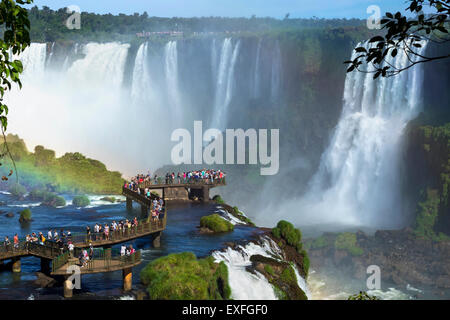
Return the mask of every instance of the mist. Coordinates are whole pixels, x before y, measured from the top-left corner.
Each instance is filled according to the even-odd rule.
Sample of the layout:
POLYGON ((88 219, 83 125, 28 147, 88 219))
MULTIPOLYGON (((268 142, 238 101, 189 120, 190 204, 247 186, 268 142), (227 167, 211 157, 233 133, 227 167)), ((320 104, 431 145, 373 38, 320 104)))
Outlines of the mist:
MULTIPOLYGON (((60 156, 67 152, 79 152, 105 163, 109 169, 122 172, 126 177, 171 165, 171 150, 175 143, 169 140, 174 129, 184 128, 192 132, 194 120, 201 120, 206 128, 280 129, 280 172, 274 177, 261 177, 254 166, 213 166, 227 171, 227 187, 213 192, 222 194, 227 202, 238 206, 260 225, 272 226, 282 218, 301 226, 399 227, 404 223, 403 209, 399 200, 401 189, 398 176, 399 152, 404 127, 421 111, 421 95, 422 73, 420 67, 396 78, 375 82, 360 73, 346 74, 341 62, 351 55, 351 42, 336 47, 332 42, 321 42, 315 38, 302 39, 293 46, 291 41, 270 37, 244 37, 209 37, 193 39, 131 43, 90 43, 84 44, 34 43, 21 56, 25 68, 22 90, 15 89, 7 98, 11 109, 8 131, 20 135, 31 149, 38 144, 54 150, 60 156), (320 92, 325 85, 328 89, 327 96, 320 92), (332 56, 333 70, 326 64, 332 56)), ((406 60, 400 55, 390 63, 402 65, 406 60)), ((182 171, 186 166, 172 167, 171 171, 182 171)))

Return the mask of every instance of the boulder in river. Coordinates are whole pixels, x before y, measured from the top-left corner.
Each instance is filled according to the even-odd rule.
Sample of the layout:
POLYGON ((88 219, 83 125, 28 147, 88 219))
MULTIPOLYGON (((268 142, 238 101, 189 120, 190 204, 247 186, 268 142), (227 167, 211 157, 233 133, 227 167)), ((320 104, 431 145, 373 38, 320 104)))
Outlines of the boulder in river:
POLYGON ((48 288, 53 287, 56 282, 56 280, 40 272, 36 272, 37 279, 34 282, 34 284, 42 288, 48 288))
POLYGON ((10 212, 5 215, 5 216, 9 218, 13 218, 14 217, 14 213, 10 212))

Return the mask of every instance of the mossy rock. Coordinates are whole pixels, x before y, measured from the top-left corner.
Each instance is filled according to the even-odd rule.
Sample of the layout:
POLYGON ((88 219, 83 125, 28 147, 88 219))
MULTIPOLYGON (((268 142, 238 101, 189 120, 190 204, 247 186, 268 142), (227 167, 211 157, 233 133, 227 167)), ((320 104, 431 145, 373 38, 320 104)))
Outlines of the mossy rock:
POLYGON ((193 253, 188 252, 172 254, 152 261, 141 271, 140 276, 141 281, 147 288, 150 298, 156 300, 219 300, 230 299, 231 294, 231 290, 228 283, 228 271, 226 266, 223 262, 215 263, 213 258, 197 259, 193 253))
POLYGON ((89 205, 90 203, 90 201, 88 197, 84 195, 78 195, 80 196, 75 196, 72 201, 72 204, 77 207, 85 207, 89 205))
POLYGON ((55 207, 61 207, 66 205, 66 202, 64 198, 53 193, 50 193, 46 195, 42 203, 42 205, 46 206, 55 207))
POLYGON ((222 199, 220 195, 216 195, 211 199, 214 201, 219 204, 225 204, 224 200, 222 199))
POLYGON ((281 238, 285 240, 288 244, 294 247, 300 252, 302 248, 301 239, 302 241, 302 236, 300 230, 295 228, 292 224, 286 221, 282 220, 278 222, 277 227, 273 228, 272 231, 272 235, 277 238, 281 238))
POLYGON ((114 203, 118 200, 114 197, 104 197, 100 199, 100 200, 109 202, 114 203))
POLYGON ((227 221, 217 214, 213 214, 211 215, 202 217, 200 221, 200 227, 202 228, 206 228, 211 231, 216 233, 225 232, 229 232, 234 230, 234 225, 228 221, 227 221))
POLYGON ((23 223, 24 222, 30 222, 32 219, 32 213, 30 209, 28 207, 20 212, 19 222, 23 223))
POLYGON ((357 245, 357 242, 356 233, 344 232, 339 234, 337 236, 334 244, 336 249, 343 250, 345 250, 354 256, 359 256, 363 254, 364 250, 357 245))
POLYGON ((283 300, 307 300, 306 294, 303 291, 298 285, 297 278, 295 271, 291 264, 287 262, 260 255, 251 255, 250 260, 257 271, 263 274, 272 286, 278 299, 283 300))

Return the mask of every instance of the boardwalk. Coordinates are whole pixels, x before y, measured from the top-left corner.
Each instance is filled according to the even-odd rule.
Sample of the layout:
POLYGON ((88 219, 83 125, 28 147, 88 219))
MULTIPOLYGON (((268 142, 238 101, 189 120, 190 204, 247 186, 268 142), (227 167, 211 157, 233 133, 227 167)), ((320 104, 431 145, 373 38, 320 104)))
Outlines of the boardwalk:
POLYGON ((103 273, 108 272, 112 272, 120 270, 129 269, 140 264, 142 262, 141 255, 141 250, 134 252, 134 254, 121 256, 119 254, 115 256, 104 255, 101 257, 93 257, 93 259, 86 262, 84 266, 80 263, 78 259, 71 259, 67 252, 66 253, 53 260, 52 270, 51 275, 66 275, 72 273, 71 266, 75 265, 78 266, 81 274, 103 273))
MULTIPOLYGON (((148 206, 147 201, 151 204, 151 200, 145 197, 145 189, 152 190, 162 190, 160 195, 165 201, 198 199, 204 202, 209 202, 209 192, 211 188, 213 188, 226 185, 225 177, 221 179, 212 181, 205 179, 200 179, 196 180, 192 178, 189 180, 180 179, 180 183, 175 183, 178 179, 172 182, 166 183, 155 183, 151 181, 145 181, 132 188, 123 186, 122 194, 127 197, 127 205, 130 209, 132 199, 144 206, 148 206), (139 194, 136 192, 139 188, 139 194)), ((153 199, 154 195, 151 196, 153 199)))

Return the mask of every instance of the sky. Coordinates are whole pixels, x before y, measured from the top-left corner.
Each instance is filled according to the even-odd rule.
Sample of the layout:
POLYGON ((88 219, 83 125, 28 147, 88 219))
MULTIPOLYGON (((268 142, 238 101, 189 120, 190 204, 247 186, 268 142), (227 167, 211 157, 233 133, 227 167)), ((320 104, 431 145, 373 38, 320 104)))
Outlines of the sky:
POLYGON ((260 17, 268 17, 283 18, 288 12, 291 18, 310 18, 314 16, 321 18, 360 18, 364 19, 370 16, 366 9, 372 5, 378 5, 382 14, 387 11, 391 12, 402 11, 408 6, 405 0, 282 0, 34 0, 34 5, 40 7, 47 6, 53 9, 57 9, 74 5, 78 6, 83 12, 108 13, 116 14, 121 13, 130 14, 147 12, 149 16, 168 17, 190 17, 213 16, 238 17, 249 17, 253 15, 260 17))

